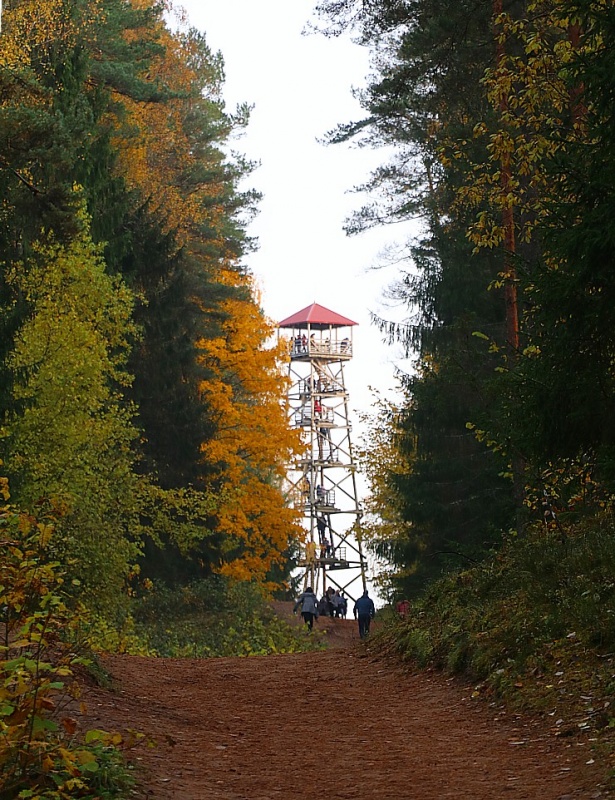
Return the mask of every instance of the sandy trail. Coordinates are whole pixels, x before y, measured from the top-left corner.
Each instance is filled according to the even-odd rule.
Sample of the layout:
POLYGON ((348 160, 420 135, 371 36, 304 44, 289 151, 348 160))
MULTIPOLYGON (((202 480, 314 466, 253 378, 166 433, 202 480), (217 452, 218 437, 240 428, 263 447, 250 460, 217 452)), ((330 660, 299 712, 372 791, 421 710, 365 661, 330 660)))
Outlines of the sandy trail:
POLYGON ((609 793, 600 790, 598 764, 586 764, 592 757, 587 741, 579 737, 556 739, 542 721, 510 715, 471 698, 471 690, 435 672, 405 673, 370 657, 357 641, 354 621, 335 620, 328 624, 335 649, 307 654, 212 660, 154 659, 124 656, 107 657, 104 663, 116 680, 117 691, 88 690, 89 725, 110 730, 140 730, 157 743, 131 751, 131 756, 141 768, 144 798, 192 800, 304 800, 321 797, 358 800, 563 800, 607 797, 609 793))

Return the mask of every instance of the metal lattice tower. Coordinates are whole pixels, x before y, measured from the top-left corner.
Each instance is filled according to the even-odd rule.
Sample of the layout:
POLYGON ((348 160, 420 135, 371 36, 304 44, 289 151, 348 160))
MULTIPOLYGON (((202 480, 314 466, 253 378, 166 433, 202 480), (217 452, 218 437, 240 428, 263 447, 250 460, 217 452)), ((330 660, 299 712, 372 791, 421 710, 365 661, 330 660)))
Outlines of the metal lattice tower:
POLYGON ((288 412, 291 425, 301 429, 305 449, 299 459, 288 465, 287 475, 291 500, 302 512, 306 538, 305 550, 299 564, 303 572, 303 587, 310 585, 319 596, 330 586, 345 592, 353 601, 366 586, 366 561, 363 554, 360 522, 362 514, 357 495, 356 467, 353 456, 347 392, 344 379, 344 367, 353 357, 352 328, 357 323, 314 303, 279 323, 278 329, 288 332, 289 366, 288 412))

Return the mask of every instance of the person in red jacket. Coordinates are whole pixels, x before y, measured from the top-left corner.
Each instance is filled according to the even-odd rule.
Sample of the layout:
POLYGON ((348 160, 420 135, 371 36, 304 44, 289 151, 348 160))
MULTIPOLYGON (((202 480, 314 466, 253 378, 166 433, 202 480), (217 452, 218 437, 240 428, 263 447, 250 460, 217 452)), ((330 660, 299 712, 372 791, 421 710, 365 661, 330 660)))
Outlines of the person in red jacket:
POLYGON ((398 615, 402 619, 406 617, 410 609, 410 603, 406 598, 397 602, 396 607, 396 611, 398 615))

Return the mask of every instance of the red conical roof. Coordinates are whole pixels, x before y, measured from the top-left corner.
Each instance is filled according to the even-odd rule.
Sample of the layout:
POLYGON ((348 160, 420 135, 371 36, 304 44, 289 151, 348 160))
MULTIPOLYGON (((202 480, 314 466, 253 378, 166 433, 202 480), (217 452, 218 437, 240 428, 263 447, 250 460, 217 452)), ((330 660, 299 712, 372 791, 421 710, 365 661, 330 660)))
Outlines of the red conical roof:
POLYGON ((310 328, 321 329, 332 327, 352 326, 359 324, 316 303, 312 304, 281 321, 278 325, 279 328, 298 328, 305 327, 309 324, 310 328))

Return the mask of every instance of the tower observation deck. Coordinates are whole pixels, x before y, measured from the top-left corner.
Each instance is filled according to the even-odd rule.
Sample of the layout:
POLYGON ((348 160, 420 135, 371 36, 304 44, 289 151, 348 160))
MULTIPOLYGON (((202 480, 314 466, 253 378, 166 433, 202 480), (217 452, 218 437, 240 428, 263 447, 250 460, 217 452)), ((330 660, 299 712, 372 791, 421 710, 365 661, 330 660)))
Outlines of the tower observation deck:
POLYGON ((305 447, 299 458, 288 466, 287 472, 291 501, 301 512, 306 533, 304 550, 299 565, 303 572, 303 586, 312 586, 319 597, 332 587, 346 593, 353 601, 366 587, 366 562, 363 554, 360 523, 362 515, 357 494, 356 467, 353 455, 347 393, 344 377, 344 367, 353 357, 353 328, 357 323, 314 303, 278 323, 279 335, 288 336, 289 362, 288 412, 291 425, 300 429, 305 447))

